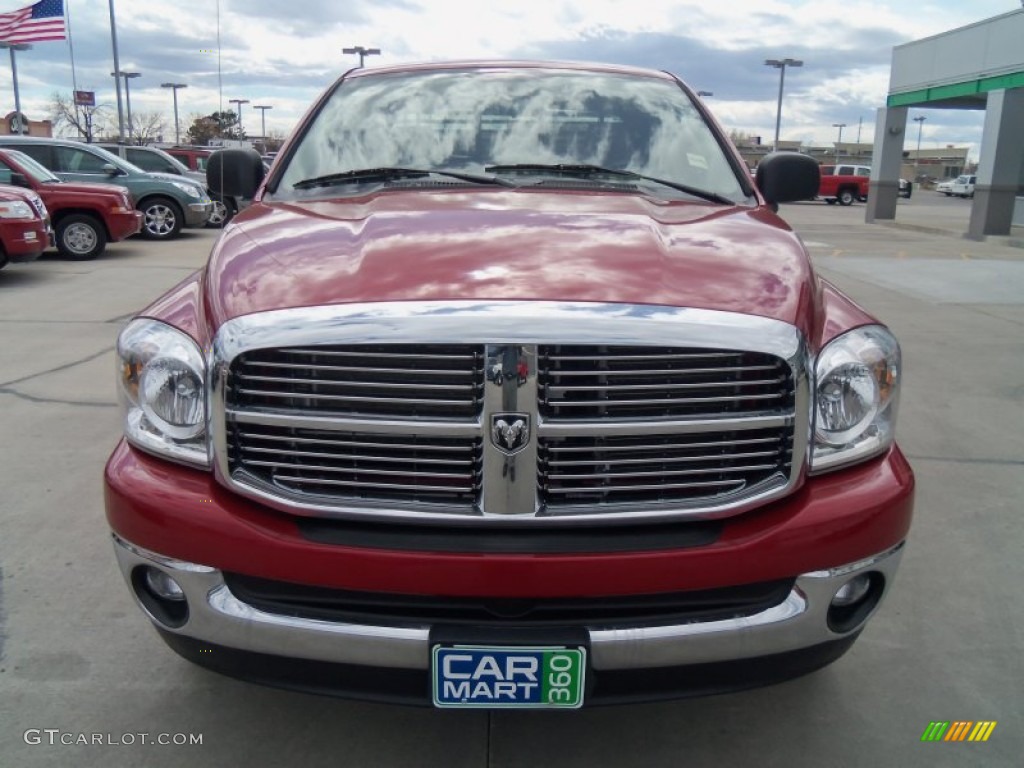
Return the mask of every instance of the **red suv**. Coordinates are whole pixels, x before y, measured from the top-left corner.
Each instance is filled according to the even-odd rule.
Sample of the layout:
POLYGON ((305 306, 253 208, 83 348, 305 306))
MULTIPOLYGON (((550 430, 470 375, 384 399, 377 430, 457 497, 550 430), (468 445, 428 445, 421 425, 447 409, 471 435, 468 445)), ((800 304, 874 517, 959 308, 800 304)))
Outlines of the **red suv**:
POLYGON ((913 475, 894 438, 901 374, 900 349, 890 330, 817 275, 801 240, 772 210, 778 203, 811 198, 818 189, 818 166, 810 157, 781 151, 760 161, 755 186, 731 143, 694 91, 668 73, 602 65, 463 62, 353 70, 336 82, 307 114, 266 178, 258 154, 241 148, 213 154, 208 173, 216 192, 253 199, 218 239, 206 266, 129 322, 116 346, 125 435, 105 468, 106 509, 118 561, 132 595, 172 648, 197 664, 253 680, 304 689, 450 708, 569 707, 725 690, 785 679, 829 664, 849 649, 892 586, 912 516, 913 475))
POLYGON ((31 189, 41 197, 50 213, 55 231, 55 243, 60 253, 69 258, 79 260, 92 259, 102 253, 107 243, 119 241, 139 232, 142 224, 143 214, 135 209, 128 189, 113 184, 64 182, 28 155, 14 149, 0 149, 0 181, 31 189))
POLYGON ((0 268, 9 263, 19 263, 33 261, 51 244, 52 234, 47 209, 40 197, 33 192, 0 183, 0 268))

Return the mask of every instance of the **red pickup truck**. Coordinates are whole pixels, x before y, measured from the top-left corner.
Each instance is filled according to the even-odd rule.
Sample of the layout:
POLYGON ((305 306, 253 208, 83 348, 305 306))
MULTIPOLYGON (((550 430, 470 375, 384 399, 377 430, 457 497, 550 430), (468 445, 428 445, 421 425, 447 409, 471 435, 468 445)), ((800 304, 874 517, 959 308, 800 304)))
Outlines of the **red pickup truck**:
POLYGON ((866 166, 842 165, 823 165, 820 169, 820 183, 817 197, 823 199, 829 204, 839 203, 844 206, 849 206, 856 200, 863 201, 867 200, 869 187, 870 168, 866 166))
POLYGON ((298 689, 449 708, 570 707, 720 691, 778 681, 827 665, 848 650, 891 588, 911 521, 914 475, 893 439, 902 370, 899 345, 886 327, 817 275, 799 238, 772 210, 778 203, 811 198, 818 188, 818 164, 804 155, 778 152, 762 160, 753 183, 727 136, 692 89, 665 72, 599 65, 525 62, 465 62, 351 70, 326 91, 299 125, 266 178, 258 154, 238 148, 213 154, 208 174, 217 193, 254 199, 224 230, 204 267, 128 323, 117 344, 124 434, 105 467, 106 510, 116 556, 130 592, 169 646, 189 660, 230 675, 298 689))
POLYGON ((0 268, 10 263, 21 263, 35 260, 51 244, 52 234, 48 212, 45 205, 38 195, 33 192, 4 184, 0 184, 0 268))
POLYGON ((52 219, 57 250, 66 257, 77 260, 93 259, 103 252, 108 242, 117 242, 139 232, 142 226, 143 214, 135 209, 129 191, 123 187, 102 183, 64 182, 32 158, 20 151, 12 149, 0 149, 0 181, 29 189, 43 199, 52 219))

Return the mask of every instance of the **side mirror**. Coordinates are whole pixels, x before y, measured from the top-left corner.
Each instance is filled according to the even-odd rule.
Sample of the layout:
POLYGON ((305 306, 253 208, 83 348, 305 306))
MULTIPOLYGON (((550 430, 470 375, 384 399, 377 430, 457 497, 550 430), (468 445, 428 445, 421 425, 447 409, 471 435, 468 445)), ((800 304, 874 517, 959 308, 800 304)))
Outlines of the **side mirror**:
POLYGON ((114 164, 107 163, 102 166, 102 171, 109 176, 115 176, 120 174, 119 170, 114 164))
POLYGON ((212 193, 222 197, 232 197, 253 198, 265 175, 265 170, 259 153, 249 148, 229 148, 215 151, 209 158, 206 171, 208 187, 212 193))
POLYGON ((758 165, 756 175, 756 184, 767 202, 775 208, 779 203, 813 199, 817 195, 820 183, 820 173, 818 163, 811 157, 793 152, 773 152, 762 159, 758 165))
POLYGON ((14 186, 30 188, 30 185, 27 178, 23 173, 17 172, 12 172, 11 174, 9 183, 14 186))

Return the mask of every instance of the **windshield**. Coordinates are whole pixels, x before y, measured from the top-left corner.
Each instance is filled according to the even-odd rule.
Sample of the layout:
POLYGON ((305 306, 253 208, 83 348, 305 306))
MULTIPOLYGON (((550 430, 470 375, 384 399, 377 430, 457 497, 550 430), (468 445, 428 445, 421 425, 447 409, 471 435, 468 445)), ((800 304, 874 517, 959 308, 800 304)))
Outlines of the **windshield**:
POLYGON ((60 179, 31 157, 20 151, 7 149, 6 152, 11 157, 19 164, 32 179, 39 183, 60 182, 60 179))
MULTIPOLYGON (((550 69, 449 70, 351 77, 334 90, 298 143, 275 190, 304 196, 326 194, 322 188, 304 189, 300 182, 365 169, 400 168, 496 175, 555 183, 550 176, 563 178, 567 169, 546 170, 537 166, 586 166, 631 172, 710 192, 737 202, 747 199, 736 173, 700 112, 675 82, 652 77, 550 69)), ((658 195, 686 196, 680 192, 658 187, 658 195)), ((609 176, 602 181, 622 186, 625 179, 609 176)))

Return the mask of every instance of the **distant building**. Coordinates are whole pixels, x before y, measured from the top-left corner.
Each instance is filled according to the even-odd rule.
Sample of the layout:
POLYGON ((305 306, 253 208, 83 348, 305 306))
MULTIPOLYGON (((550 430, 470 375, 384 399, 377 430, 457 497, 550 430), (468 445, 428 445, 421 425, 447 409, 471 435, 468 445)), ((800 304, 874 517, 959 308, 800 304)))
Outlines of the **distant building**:
POLYGON ((14 135, 21 134, 39 137, 53 137, 53 126, 50 120, 35 121, 28 118, 22 113, 11 111, 0 122, 0 135, 14 135), (26 130, 19 130, 21 125, 27 126, 26 130))

